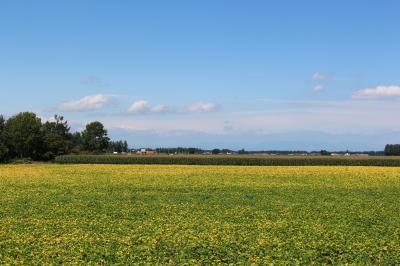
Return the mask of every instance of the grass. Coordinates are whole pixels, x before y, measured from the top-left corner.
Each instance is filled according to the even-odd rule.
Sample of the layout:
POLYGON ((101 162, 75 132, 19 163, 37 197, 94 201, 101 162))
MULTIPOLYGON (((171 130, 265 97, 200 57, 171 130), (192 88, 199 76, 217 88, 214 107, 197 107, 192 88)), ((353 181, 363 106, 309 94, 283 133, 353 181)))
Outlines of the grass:
POLYGON ((30 165, 0 165, 0 264, 115 264, 130 264, 138 262, 152 264, 208 264, 212 263, 299 264, 321 263, 380 264, 400 264, 400 172, 398 168, 384 167, 307 166, 301 167, 275 166, 266 167, 157 165, 79 165, 34 164, 30 165))

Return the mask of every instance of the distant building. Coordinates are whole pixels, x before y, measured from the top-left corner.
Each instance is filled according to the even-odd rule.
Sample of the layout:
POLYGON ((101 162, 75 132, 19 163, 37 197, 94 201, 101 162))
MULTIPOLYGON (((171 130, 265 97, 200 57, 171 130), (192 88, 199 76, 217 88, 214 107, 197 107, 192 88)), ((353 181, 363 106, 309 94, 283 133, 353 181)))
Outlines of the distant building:
POLYGON ((139 150, 135 153, 142 155, 153 155, 158 153, 154 150, 148 149, 146 149, 143 148, 139 150))

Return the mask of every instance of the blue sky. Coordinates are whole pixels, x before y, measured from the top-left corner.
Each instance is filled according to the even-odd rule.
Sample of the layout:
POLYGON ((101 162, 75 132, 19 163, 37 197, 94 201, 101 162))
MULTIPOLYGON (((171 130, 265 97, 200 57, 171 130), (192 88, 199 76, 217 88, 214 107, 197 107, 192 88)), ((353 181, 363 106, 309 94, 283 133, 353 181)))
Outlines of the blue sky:
POLYGON ((44 120, 56 113, 64 115, 70 122, 74 130, 79 130, 89 121, 98 120, 103 122, 109 130, 111 137, 127 139, 132 147, 177 146, 218 147, 257 149, 382 149, 385 143, 400 142, 400 66, 400 34, 399 1, 312 1, 81 1, 14 1, 0 2, 0 113, 10 116, 20 111, 34 111, 44 120))

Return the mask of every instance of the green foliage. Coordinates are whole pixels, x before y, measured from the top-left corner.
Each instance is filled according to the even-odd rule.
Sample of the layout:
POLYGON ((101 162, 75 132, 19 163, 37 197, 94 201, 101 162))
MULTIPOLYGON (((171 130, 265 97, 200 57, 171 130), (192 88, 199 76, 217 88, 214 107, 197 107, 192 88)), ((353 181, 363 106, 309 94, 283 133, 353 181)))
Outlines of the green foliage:
POLYGON ((76 132, 72 134, 72 138, 73 148, 71 152, 76 154, 83 150, 82 143, 82 134, 80 132, 76 132))
POLYGON ((0 141, 0 163, 5 162, 7 160, 8 150, 8 149, 4 143, 0 141))
POLYGON ((246 154, 249 152, 245 151, 245 149, 242 149, 238 151, 238 154, 246 154))
POLYGON ((8 153, 8 149, 6 144, 5 131, 5 120, 3 116, 1 114, 0 116, 0 163, 6 161, 8 153))
POLYGON ((320 155, 325 156, 330 156, 331 154, 331 153, 325 150, 321 150, 320 153, 320 155))
POLYGON ((7 144, 10 151, 11 155, 15 157, 22 158, 28 157, 34 159, 41 159, 43 152, 43 137, 42 124, 40 119, 34 113, 28 112, 24 112, 16 115, 8 119, 4 127, 7 144))
POLYGON ((400 144, 389 144, 385 146, 385 155, 390 156, 400 156, 400 144))
POLYGON ((157 148, 155 149, 157 153, 172 154, 201 154, 205 151, 204 150, 197 148, 192 147, 186 148, 182 147, 179 147, 175 148, 157 148))
POLYGON ((81 136, 82 145, 83 149, 92 152, 105 152, 108 146, 109 140, 107 136, 107 131, 104 127, 102 123, 101 123, 97 121, 96 122, 92 122, 86 125, 86 127, 81 136))
POLYGON ((49 121, 43 124, 43 130, 44 134, 43 138, 45 151, 46 151, 43 157, 48 160, 60 155, 67 154, 69 153, 73 146, 72 136, 70 132, 69 133, 70 128, 67 123, 62 116, 54 115, 54 121, 49 122, 49 121))
POLYGON ((214 149, 210 152, 215 155, 217 154, 220 154, 221 152, 221 150, 219 149, 214 149))
POLYGON ((197 165, 240 165, 244 166, 248 165, 257 166, 282 166, 335 165, 360 166, 400 166, 400 158, 394 157, 339 157, 317 156, 298 156, 294 157, 290 156, 241 156, 208 156, 204 155, 194 156, 165 156, 161 155, 149 156, 125 155, 126 156, 110 155, 67 155, 54 158, 56 163, 69 164, 164 164, 197 165))
POLYGON ((119 152, 117 153, 126 152, 124 153, 128 152, 128 145, 127 141, 122 141, 122 140, 120 141, 111 141, 109 142, 107 150, 110 152, 119 152))
MULTIPOLYGON (((96 153, 102 153, 106 151, 108 147, 109 139, 107 136, 107 131, 100 122, 89 123, 86 127, 85 131, 81 133, 80 132, 70 133, 70 128, 63 116, 55 115, 53 121, 48 121, 44 123, 34 113, 28 112, 22 112, 10 118, 6 121, 2 115, 0 115, 0 163, 29 160, 39 160, 46 161, 54 159, 54 157, 67 154, 96 153)), ((125 152, 129 149, 126 141, 113 142, 118 149, 125 152)))
POLYGON ((15 158, 13 159, 12 159, 8 162, 11 164, 32 164, 32 159, 30 158, 15 158))

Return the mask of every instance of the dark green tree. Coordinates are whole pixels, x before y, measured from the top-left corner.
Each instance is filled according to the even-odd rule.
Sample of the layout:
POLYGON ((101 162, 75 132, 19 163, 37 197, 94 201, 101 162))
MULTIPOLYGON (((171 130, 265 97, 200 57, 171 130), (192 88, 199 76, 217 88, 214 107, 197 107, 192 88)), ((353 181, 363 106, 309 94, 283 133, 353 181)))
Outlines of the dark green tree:
POLYGON ((125 140, 123 143, 123 152, 128 152, 129 148, 127 141, 125 140))
POLYGON ((219 149, 213 149, 212 152, 212 154, 220 154, 221 152, 221 150, 219 149))
POLYGON ((119 153, 124 152, 128 152, 128 146, 127 141, 123 141, 122 140, 118 141, 109 141, 108 149, 106 149, 110 152, 117 152, 119 153))
POLYGON ((246 154, 249 152, 245 151, 245 149, 242 149, 238 151, 238 154, 246 154))
POLYGON ((5 139, 5 130, 4 132, 5 126, 5 122, 6 122, 3 116, 1 114, 0 116, 0 162, 2 162, 6 161, 8 152, 8 150, 5 139))
POLYGON ((108 147, 108 151, 111 152, 120 152, 118 153, 122 152, 122 148, 121 141, 110 141, 108 147))
POLYGON ((92 122, 88 124, 87 124, 85 129, 82 133, 81 136, 82 146, 83 150, 91 152, 104 152, 108 149, 109 139, 107 135, 107 131, 104 127, 102 123, 101 123, 97 121, 96 122, 92 122))
POLYGON ((325 156, 330 156, 331 154, 331 153, 325 150, 321 150, 320 153, 320 155, 325 156))
POLYGON ((44 150, 43 147, 43 135, 41 119, 37 117, 34 113, 28 112, 22 112, 8 119, 6 123, 4 129, 8 148, 11 156, 21 158, 31 158, 35 160, 41 159, 44 150))
POLYGON ((43 136, 45 150, 44 159, 52 159, 56 156, 64 154, 68 154, 71 150, 73 146, 72 135, 70 132, 70 128, 67 121, 65 121, 63 116, 54 115, 54 121, 49 121, 43 124, 44 138, 43 136))
POLYGON ((79 132, 75 132, 72 134, 72 138, 73 148, 71 152, 75 153, 79 153, 83 148, 82 147, 82 134, 79 132))
POLYGON ((389 144, 385 146, 385 151, 384 149, 385 155, 390 156, 400 156, 400 144, 389 144))

